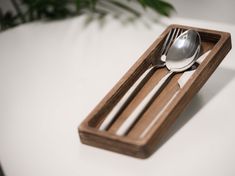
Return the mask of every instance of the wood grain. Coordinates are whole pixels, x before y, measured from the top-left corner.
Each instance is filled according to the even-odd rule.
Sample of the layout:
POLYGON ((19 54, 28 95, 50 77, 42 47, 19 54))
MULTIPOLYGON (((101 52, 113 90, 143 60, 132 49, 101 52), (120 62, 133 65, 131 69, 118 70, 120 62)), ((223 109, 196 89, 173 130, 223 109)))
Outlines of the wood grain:
POLYGON ((176 120, 179 115, 184 109, 193 97, 200 89, 215 70, 231 48, 231 38, 229 33, 218 31, 179 25, 170 25, 146 51, 103 99, 94 109, 82 123, 78 129, 80 137, 82 143, 112 151, 140 158, 147 158, 158 148, 162 140, 176 120), (140 76, 143 72, 151 66, 151 61, 156 57, 160 57, 160 50, 166 36, 172 28, 180 28, 184 30, 193 29, 199 32, 202 40, 202 54, 211 49, 210 53, 206 58, 198 67, 190 80, 189 79, 185 85, 181 90, 177 82, 182 73, 176 74, 162 92, 154 100, 144 113, 135 123, 125 136, 118 136, 115 133, 121 125, 134 109, 148 93, 159 81, 167 72, 166 68, 159 69, 155 71, 146 79, 144 84, 140 86, 139 90, 123 111, 116 118, 106 131, 99 131, 99 127, 107 115, 130 87, 140 76), (147 127, 154 119, 156 120, 152 128, 147 132, 145 136, 140 138, 140 136, 147 127), (167 108, 159 115, 162 110, 177 91, 179 92, 167 108))

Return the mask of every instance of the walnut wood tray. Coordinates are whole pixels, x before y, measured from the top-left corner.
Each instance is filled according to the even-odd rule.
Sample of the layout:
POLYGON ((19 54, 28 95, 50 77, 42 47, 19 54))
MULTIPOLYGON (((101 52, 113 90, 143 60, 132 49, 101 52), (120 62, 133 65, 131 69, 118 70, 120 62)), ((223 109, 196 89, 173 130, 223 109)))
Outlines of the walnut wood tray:
POLYGON ((170 128, 192 98, 200 89, 215 70, 231 48, 231 38, 229 33, 218 31, 178 25, 170 25, 157 39, 138 60, 128 71, 114 87, 95 108, 82 123, 79 128, 79 134, 82 143, 139 158, 147 158, 158 148, 164 136, 168 133, 170 128), (156 71, 149 76, 139 91, 132 100, 106 131, 100 131, 99 127, 108 114, 134 82, 140 77, 143 72, 151 66, 151 62, 154 57, 159 57, 161 48, 167 35, 172 28, 180 28, 184 30, 193 29, 199 32, 202 41, 201 54, 205 53, 206 51, 211 50, 209 54, 197 68, 182 89, 178 85, 178 80, 182 73, 177 73, 160 94, 154 100, 145 112, 135 123, 126 135, 122 136, 116 135, 115 133, 120 126, 135 108, 147 94, 167 72, 166 68, 157 69, 156 71), (159 113, 177 91, 179 92, 170 103, 164 111, 160 115, 151 128, 144 136, 140 137, 143 132, 159 113))

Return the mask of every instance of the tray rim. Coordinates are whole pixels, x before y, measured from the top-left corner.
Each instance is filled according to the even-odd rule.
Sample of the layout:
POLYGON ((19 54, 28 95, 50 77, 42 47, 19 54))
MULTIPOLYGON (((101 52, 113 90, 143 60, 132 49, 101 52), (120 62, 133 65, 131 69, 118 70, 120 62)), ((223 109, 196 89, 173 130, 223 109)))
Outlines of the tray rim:
MULTIPOLYGON (((149 152, 150 149, 146 146, 151 144, 151 139, 156 138, 156 134, 154 134, 159 128, 155 126, 146 134, 145 138, 143 138, 136 140, 127 137, 119 136, 109 133, 106 131, 99 131, 99 130, 89 126, 89 121, 96 117, 95 116, 108 101, 109 99, 113 98, 113 95, 122 88, 123 84, 127 81, 129 77, 133 75, 140 65, 144 64, 146 61, 146 57, 152 54, 156 49, 156 48, 162 41, 166 36, 169 31, 173 28, 193 29, 199 32, 215 35, 218 35, 219 39, 213 47, 213 49, 207 57, 195 72, 193 77, 185 84, 184 89, 182 89, 176 97, 174 101, 170 105, 162 118, 160 125, 164 125, 163 122, 172 115, 174 109, 178 103, 182 103, 182 100, 187 99, 192 99, 190 98, 196 94, 194 92, 192 96, 188 97, 187 91, 194 85, 198 78, 200 74, 202 74, 205 69, 208 65, 216 56, 220 52, 224 51, 223 55, 225 56, 231 48, 231 37, 230 33, 226 32, 208 29, 188 26, 176 24, 172 24, 167 27, 161 34, 150 46, 137 60, 124 75, 104 97, 92 111, 88 115, 83 121, 78 128, 78 131, 82 142, 85 143, 84 138, 84 134, 88 134, 93 136, 95 138, 101 138, 107 141, 107 146, 110 141, 113 142, 121 143, 133 146, 137 151, 141 150, 144 154, 142 155, 150 155, 149 152), (228 41, 230 47, 225 50, 225 45, 228 41)), ((214 65, 215 69, 223 59, 218 60, 214 65)), ((203 85, 207 80, 213 72, 208 76, 208 78, 201 84, 203 85)), ((196 92, 200 90, 200 85, 199 88, 196 92)), ((189 103, 187 102, 184 106, 185 106, 189 103)), ((100 148, 104 148, 103 146, 100 148)))

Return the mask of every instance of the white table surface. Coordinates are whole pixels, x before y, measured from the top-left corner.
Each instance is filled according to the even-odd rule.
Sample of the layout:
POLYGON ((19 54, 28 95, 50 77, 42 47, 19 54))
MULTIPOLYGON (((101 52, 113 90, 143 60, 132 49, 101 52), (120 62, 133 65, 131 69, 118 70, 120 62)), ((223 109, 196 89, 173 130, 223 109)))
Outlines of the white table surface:
POLYGON ((235 25, 223 24, 179 18, 163 19, 161 23, 153 24, 150 29, 141 22, 124 25, 117 21, 109 20, 102 28, 96 21, 85 28, 84 23, 84 18, 74 18, 68 20, 46 23, 34 23, 25 25, 0 33, 0 161, 6 176, 83 176, 100 175, 104 176, 115 175, 139 176, 143 175, 154 176, 219 176, 223 175, 230 176, 235 176, 235 108, 234 104, 235 92, 235 54, 234 49, 230 52, 214 74, 195 97, 180 118, 182 119, 176 126, 176 132, 163 146, 148 159, 142 160, 103 150, 81 144, 77 132, 77 127, 97 104, 166 27, 168 24, 175 23, 226 31, 231 33, 234 41, 235 31, 235 25))

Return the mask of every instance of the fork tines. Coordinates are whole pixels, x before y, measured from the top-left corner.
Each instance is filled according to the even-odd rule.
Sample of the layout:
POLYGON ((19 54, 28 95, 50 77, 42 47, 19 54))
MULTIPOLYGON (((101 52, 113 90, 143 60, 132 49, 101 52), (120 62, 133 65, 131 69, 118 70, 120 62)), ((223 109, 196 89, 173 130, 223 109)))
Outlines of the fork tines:
POLYGON ((183 31, 181 28, 173 28, 168 34, 163 45, 162 50, 162 55, 166 55, 170 47, 174 41, 183 31))

